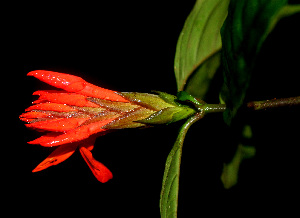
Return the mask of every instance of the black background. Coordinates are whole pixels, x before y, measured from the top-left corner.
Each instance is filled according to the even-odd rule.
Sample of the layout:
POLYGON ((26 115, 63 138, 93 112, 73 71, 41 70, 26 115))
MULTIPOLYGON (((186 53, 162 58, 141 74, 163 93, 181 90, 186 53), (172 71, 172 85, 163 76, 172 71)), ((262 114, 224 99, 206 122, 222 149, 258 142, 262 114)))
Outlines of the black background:
MULTIPOLYGON (((9 19, 17 18, 17 22, 8 25, 8 39, 3 43, 8 49, 3 82, 10 84, 10 90, 3 90, 3 119, 10 118, 5 123, 6 129, 3 133, 3 147, 3 179, 7 182, 3 189, 7 194, 5 202, 26 214, 75 215, 80 212, 86 212, 85 216, 110 217, 126 216, 135 217, 159 217, 159 198, 165 161, 174 142, 181 122, 157 128, 122 130, 97 139, 93 153, 95 158, 106 165, 113 172, 114 178, 103 185, 97 181, 82 158, 79 152, 75 152, 70 158, 58 165, 37 173, 31 173, 31 170, 51 153, 51 149, 25 143, 39 136, 36 132, 27 129, 17 117, 33 102, 32 91, 52 88, 32 77, 25 76, 29 71, 39 69, 50 70, 77 75, 96 85, 118 91, 128 91, 147 92, 158 90, 176 94, 176 83, 173 70, 173 62, 177 40, 185 20, 193 6, 194 1, 173 2, 169 4, 158 1, 130 3, 124 1, 107 3, 75 3, 64 5, 51 3, 18 5, 9 15, 9 19)), ((227 129, 220 114, 209 115, 192 127, 187 136, 183 151, 180 182, 179 217, 201 216, 208 213, 222 215, 263 212, 296 211, 297 196, 299 195, 299 107, 256 112, 249 115, 249 122, 253 125, 254 139, 257 152, 255 158, 242 163, 238 185, 230 190, 225 190, 220 180, 223 162, 228 161, 234 152, 234 146, 228 143, 227 129)), ((298 74, 299 70, 299 14, 280 21, 266 41, 258 58, 248 100, 260 100, 300 95, 298 74)), ((214 81, 212 89, 206 100, 210 103, 218 103, 219 81, 214 81)))

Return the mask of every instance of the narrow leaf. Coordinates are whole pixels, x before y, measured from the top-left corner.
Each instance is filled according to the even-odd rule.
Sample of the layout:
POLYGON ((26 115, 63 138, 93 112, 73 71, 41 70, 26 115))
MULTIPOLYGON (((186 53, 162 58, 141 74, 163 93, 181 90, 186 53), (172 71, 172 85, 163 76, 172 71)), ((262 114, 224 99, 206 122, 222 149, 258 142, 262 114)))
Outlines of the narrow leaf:
MULTIPOLYGON (((174 67, 178 90, 178 91, 182 91, 185 89, 187 81, 196 69, 221 49, 221 42, 220 29, 226 17, 229 0, 197 0, 195 5, 185 23, 177 44, 176 50, 174 67)), ((205 80, 207 72, 202 70, 201 73, 197 76, 197 80, 205 80)), ((219 63, 213 62, 218 65, 219 63)))
POLYGON ((176 218, 177 216, 178 199, 179 185, 179 180, 180 168, 182 152, 183 143, 187 132, 191 125, 203 117, 203 113, 196 113, 193 117, 189 118, 186 122, 181 128, 178 135, 177 139, 166 161, 161 193, 160 200, 160 208, 161 218, 176 218))
POLYGON ((254 157, 256 152, 256 148, 252 145, 251 146, 252 130, 250 125, 245 125, 242 132, 241 136, 241 140, 237 147, 236 151, 232 159, 229 163, 224 163, 223 168, 223 170, 221 176, 221 180, 224 186, 224 188, 228 189, 232 187, 237 184, 238 180, 239 171, 241 163, 246 159, 252 158, 254 157))

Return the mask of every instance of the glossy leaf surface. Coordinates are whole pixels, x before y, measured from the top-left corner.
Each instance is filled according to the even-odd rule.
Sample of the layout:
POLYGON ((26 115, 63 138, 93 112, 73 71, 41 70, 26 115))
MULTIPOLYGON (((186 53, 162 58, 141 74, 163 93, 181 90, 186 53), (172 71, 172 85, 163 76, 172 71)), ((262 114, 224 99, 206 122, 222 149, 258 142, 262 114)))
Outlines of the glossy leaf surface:
MULTIPOLYGON (((202 84, 202 81, 207 81, 208 74, 211 74, 215 72, 203 70, 199 70, 201 67, 207 60, 221 49, 221 42, 220 29, 226 17, 229 0, 198 0, 187 19, 179 38, 176 49, 174 69, 177 82, 178 91, 186 90, 184 88, 196 90, 198 89, 201 94, 196 94, 197 97, 201 97, 202 93, 206 91, 206 87, 188 87, 191 86, 197 86, 202 84), (193 78, 194 81, 190 84, 186 82, 194 72, 197 72, 197 76, 193 78)), ((216 69, 219 65, 219 61, 210 62, 210 64, 216 65, 211 69, 216 69)))

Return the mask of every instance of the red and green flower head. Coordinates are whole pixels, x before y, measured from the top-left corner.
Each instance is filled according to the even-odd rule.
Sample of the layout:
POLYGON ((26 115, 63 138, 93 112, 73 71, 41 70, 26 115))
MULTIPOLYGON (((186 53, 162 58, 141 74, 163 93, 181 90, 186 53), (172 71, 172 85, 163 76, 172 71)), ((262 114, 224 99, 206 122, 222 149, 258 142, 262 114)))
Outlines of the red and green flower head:
POLYGON ((91 153, 96 138, 109 132, 114 129, 133 128, 143 127, 158 124, 168 124, 185 118, 195 113, 194 109, 180 104, 176 101, 176 97, 162 92, 155 94, 128 92, 117 92, 99 87, 87 82, 81 78, 73 75, 42 70, 36 70, 27 74, 33 76, 42 81, 60 89, 56 91, 48 90, 37 91, 32 94, 40 97, 32 103, 34 104, 26 109, 24 113, 19 116, 21 120, 27 122, 26 127, 46 132, 43 136, 27 143, 32 144, 38 144, 45 147, 58 147, 32 171, 35 172, 43 170, 51 166, 56 165, 65 160, 73 154, 77 148, 97 179, 101 182, 106 182, 112 178, 112 173, 101 163, 94 159, 91 153))

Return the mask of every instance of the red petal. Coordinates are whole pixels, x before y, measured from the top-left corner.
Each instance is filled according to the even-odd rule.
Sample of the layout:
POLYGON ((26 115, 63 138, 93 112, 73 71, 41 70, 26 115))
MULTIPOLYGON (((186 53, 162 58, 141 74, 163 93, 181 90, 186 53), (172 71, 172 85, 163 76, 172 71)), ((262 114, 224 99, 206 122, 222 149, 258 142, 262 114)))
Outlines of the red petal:
POLYGON ((83 140, 89 137, 90 135, 87 125, 85 125, 72 130, 58 136, 51 141, 50 141, 43 143, 39 143, 43 146, 48 147, 62 145, 68 143, 70 143, 83 140))
POLYGON ((46 100, 52 103, 57 103, 71 105, 83 107, 98 107, 100 106, 96 104, 91 102, 86 99, 86 96, 78 94, 62 92, 41 91, 37 91, 32 94, 34 95, 38 95, 41 97, 36 101, 46 100))
POLYGON ((78 93, 92 97, 108 100, 113 101, 126 102, 130 102, 118 94, 114 91, 113 91, 99 87, 89 83, 86 83, 86 85, 84 89, 80 91, 76 92, 78 93))
POLYGON ((104 183, 113 178, 113 176, 111 172, 108 168, 98 161, 93 158, 92 154, 89 150, 84 147, 80 147, 80 152, 82 156, 97 179, 99 181, 103 183, 104 183))
MULTIPOLYGON (((52 142, 54 139, 55 138, 60 135, 64 135, 64 134, 56 132, 52 132, 47 134, 46 134, 32 141, 28 142, 28 144, 40 144, 47 145, 48 142, 52 142)), ((46 146, 49 147, 53 147, 51 146, 46 146)))
POLYGON ((62 162, 71 156, 77 148, 78 144, 77 143, 75 144, 68 144, 61 146, 56 149, 43 161, 31 172, 37 172, 45 169, 51 166, 56 165, 62 162))
POLYGON ((19 117, 20 120, 26 122, 31 122, 35 120, 34 118, 25 118, 19 117))
POLYGON ((53 119, 44 121, 36 122, 28 124, 24 124, 28 127, 31 128, 35 128, 44 130, 49 131, 56 131, 61 132, 68 131, 74 129, 82 124, 90 118, 56 118, 58 119, 53 119))
POLYGON ((32 71, 27 74, 29 76, 33 76, 40 80, 49 84, 55 87, 63 89, 69 92, 73 92, 81 94, 88 96, 114 101, 128 102, 128 100, 127 100, 118 94, 114 91, 102 88, 89 83, 79 77, 68 74, 42 70, 35 70, 37 71, 32 71))
POLYGON ((64 144, 83 140, 87 138, 91 135, 97 133, 107 131, 106 129, 102 129, 102 127, 114 120, 115 118, 114 119, 104 120, 93 123, 87 125, 83 125, 73 130, 71 130, 54 138, 50 141, 43 143, 39 143, 43 146, 47 147, 56 146, 64 144))
POLYGON ((39 96, 51 93, 69 93, 65 91, 51 90, 38 90, 40 91, 36 91, 32 94, 35 95, 41 95, 39 96))
POLYGON ((38 110, 54 111, 63 112, 75 111, 77 110, 73 108, 64 104, 52 103, 40 103, 42 104, 33 105, 26 109, 25 111, 38 110))
POLYGON ((81 90, 85 87, 85 83, 86 83, 82 78, 68 74, 60 73, 51 71, 39 70, 35 70, 37 71, 32 71, 27 74, 29 76, 33 76, 40 80, 57 88, 60 88, 65 90, 69 92, 76 92, 81 90))
POLYGON ((89 139, 84 140, 82 144, 80 145, 82 146, 89 150, 90 151, 92 151, 93 150, 95 141, 97 137, 96 136, 92 136, 88 138, 89 139))
POLYGON ((36 100, 32 102, 32 104, 36 104, 45 103, 50 103, 48 101, 44 100, 36 100))
POLYGON ((29 122, 35 119, 42 118, 46 118, 52 115, 50 113, 38 112, 32 111, 30 112, 29 112, 21 114, 19 118, 23 121, 28 122, 29 122))

